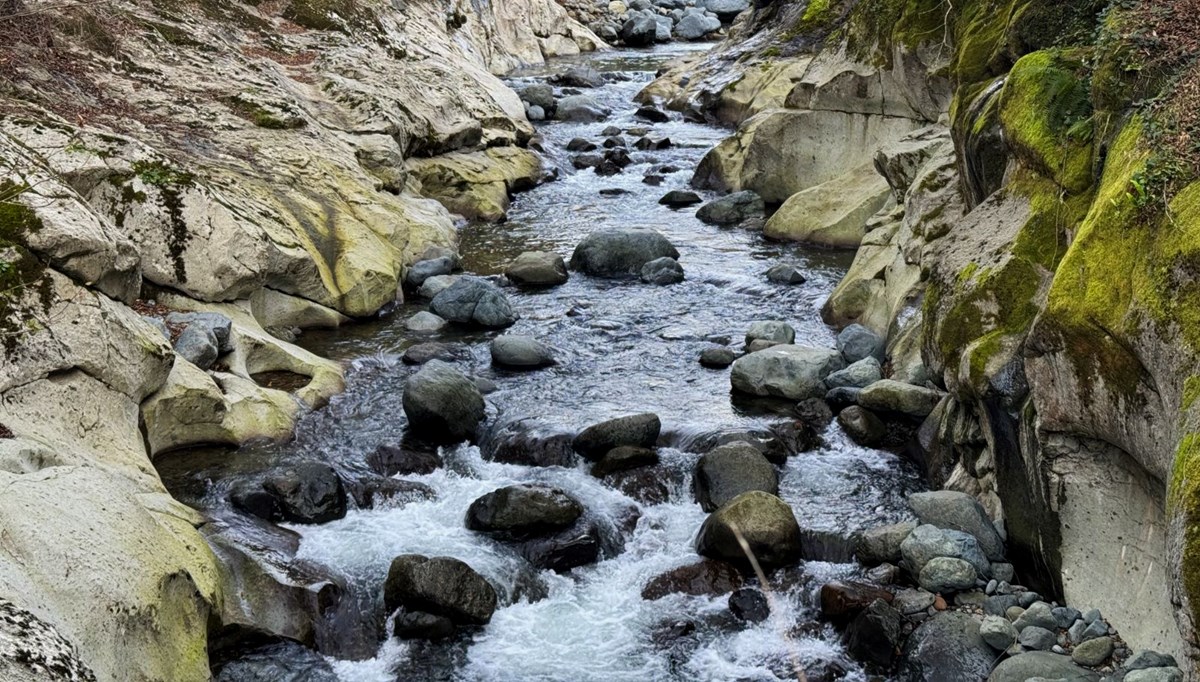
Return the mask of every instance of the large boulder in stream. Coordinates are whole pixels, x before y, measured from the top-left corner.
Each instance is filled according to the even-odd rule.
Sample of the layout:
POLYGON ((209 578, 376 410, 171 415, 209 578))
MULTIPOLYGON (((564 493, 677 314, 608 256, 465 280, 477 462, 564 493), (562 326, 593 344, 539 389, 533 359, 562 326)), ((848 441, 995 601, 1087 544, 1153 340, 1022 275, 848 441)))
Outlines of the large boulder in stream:
POLYGON ((497 593, 488 581, 464 562, 450 557, 433 557, 411 554, 397 557, 392 562, 384 587, 384 604, 389 613, 401 607, 410 612, 423 612, 448 618, 457 625, 482 625, 489 622, 497 606, 497 593))
POLYGON ((756 490, 774 495, 778 494, 778 475, 774 467, 758 449, 746 442, 735 442, 719 446, 702 456, 696 464, 693 480, 694 493, 697 501, 706 512, 713 512, 743 493, 756 490))
POLYGON ((427 363, 405 382, 403 400, 403 408, 409 422, 409 429, 416 435, 440 442, 450 443, 473 439, 479 424, 485 417, 485 405, 481 394, 475 383, 453 367, 441 361, 434 360, 427 363))
POLYGON ((323 523, 344 517, 347 509, 347 495, 341 479, 331 467, 319 462, 305 462, 292 466, 283 468, 268 475, 263 484, 264 490, 275 499, 284 519, 297 523, 323 523))
POLYGON ((591 461, 600 461, 609 451, 622 446, 633 446, 645 448, 654 448, 661 430, 661 421, 657 415, 650 413, 642 413, 613 419, 590 426, 575 437, 572 444, 575 451, 591 461))
POLYGON ((905 646, 901 671, 901 679, 916 682, 939 682, 953 680, 982 680, 989 676, 996 654, 980 635, 980 621, 965 613, 945 611, 937 614, 919 626, 910 636, 905 646))
POLYGON ((736 225, 751 218, 764 216, 765 210, 765 205, 761 197, 753 191, 746 190, 730 194, 707 203, 696 212, 696 217, 703 222, 718 225, 736 225))
POLYGON ((837 351, 792 345, 777 345, 742 356, 732 364, 731 381, 734 390, 752 395, 777 397, 795 400, 802 400, 824 396, 826 392, 824 378, 845 366, 842 357, 837 351))
POLYGON ((654 260, 665 257, 678 259, 680 254, 666 238, 656 231, 645 229, 627 229, 623 230, 604 230, 591 233, 577 245, 570 262, 571 268, 593 276, 606 277, 622 277, 639 275, 644 265, 654 260))
POLYGON ((549 366, 555 364, 553 352, 550 348, 533 337, 521 335, 503 335, 493 339, 490 345, 490 352, 493 363, 502 367, 519 370, 530 370, 549 366))
POLYGON ((629 47, 644 47, 652 45, 656 40, 658 29, 658 23, 652 14, 633 14, 622 26, 619 32, 620 39, 629 47))
POLYGON ((463 276, 434 296, 429 309, 435 314, 451 322, 487 328, 502 328, 510 326, 516 322, 519 316, 513 309, 507 298, 496 285, 480 277, 463 276))
POLYGON ((703 556, 727 561, 746 567, 749 561, 738 539, 739 534, 748 545, 750 550, 765 571, 794 564, 801 558, 801 531, 791 508, 780 498, 762 491, 750 491, 740 495, 710 515, 703 524, 696 539, 696 551, 703 556))
POLYGON ((523 252, 510 264, 505 273, 509 280, 518 286, 529 287, 548 287, 565 283, 568 279, 568 272, 564 260, 558 253, 537 251, 535 252, 523 252))
POLYGON ((498 489, 475 500, 468 509, 466 517, 466 527, 471 530, 492 533, 498 533, 513 537, 527 538, 562 530, 574 524, 583 513, 583 507, 579 502, 561 490, 549 487, 526 485, 515 485, 498 489))

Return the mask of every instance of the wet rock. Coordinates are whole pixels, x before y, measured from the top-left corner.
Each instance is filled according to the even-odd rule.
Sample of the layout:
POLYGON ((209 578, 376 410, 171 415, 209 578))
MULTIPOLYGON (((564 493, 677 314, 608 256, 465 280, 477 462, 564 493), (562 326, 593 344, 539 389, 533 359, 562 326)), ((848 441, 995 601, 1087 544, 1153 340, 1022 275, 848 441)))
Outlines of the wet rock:
POLYGON ((684 270, 676 259, 668 257, 662 257, 649 262, 642 266, 640 273, 640 278, 643 282, 656 285, 668 285, 682 282, 685 278, 684 270))
POLYGON ((694 192, 683 190, 672 190, 659 199, 659 204, 668 206, 672 208, 679 208, 686 207, 701 203, 702 199, 694 192))
POLYGON ((1029 627, 1034 627, 1054 631, 1057 627, 1057 623, 1053 615, 1051 606, 1044 602, 1036 602, 1028 607, 1014 622, 1014 627, 1020 632, 1029 627))
POLYGON ((712 369, 723 369, 728 367, 737 359, 737 355, 733 350, 723 347, 715 347, 711 348, 707 348, 701 352, 699 361, 702 366, 712 369))
POLYGON ((877 361, 883 362, 885 358, 886 341, 876 333, 859 324, 852 324, 839 333, 837 340, 837 348, 843 355, 848 363, 853 363, 868 357, 874 357, 877 361))
POLYGON ((745 336, 745 342, 747 346, 758 340, 770 341, 776 344, 792 344, 795 339, 795 329, 786 323, 778 321, 756 321, 751 324, 745 336))
POLYGON ((1016 629, 1008 619, 1002 616, 990 615, 982 619, 980 627, 980 635, 989 646, 998 651, 1006 651, 1016 640, 1018 633, 1016 629))
POLYGON ((799 526, 790 507, 776 496, 760 491, 750 491, 740 495, 709 516, 702 525, 696 540, 696 551, 706 557, 725 560, 741 565, 749 564, 733 528, 739 532, 764 570, 790 565, 798 561, 801 555, 801 543, 799 526))
POLYGON ((651 466, 612 473, 605 477, 606 483, 631 498, 644 505, 654 505, 661 504, 670 499, 671 493, 670 484, 677 485, 671 479, 674 470, 659 466, 651 466))
POLYGON ((729 597, 728 606, 732 615, 740 621, 749 622, 760 622, 766 620, 770 614, 769 603, 764 593, 759 588, 745 587, 735 590, 729 597))
POLYGON ((1113 639, 1107 635, 1080 644, 1075 647, 1071 655, 1072 661, 1081 666, 1093 667, 1101 665, 1112 655, 1114 648, 1113 639))
POLYGON ((711 12, 718 15, 735 15, 749 8, 750 4, 749 0, 703 0, 702 4, 711 12))
POLYGON ((541 107, 546 114, 553 115, 556 109, 556 99, 554 94, 554 90, 550 85, 542 83, 525 86, 520 92, 520 98, 532 106, 536 106, 541 107))
POLYGON ((566 150, 570 152, 588 152, 595 151, 598 147, 596 144, 584 138, 573 138, 566 146, 566 150))
POLYGON ((578 460, 571 445, 575 435, 527 420, 521 420, 502 425, 493 432, 488 433, 480 445, 483 456, 492 461, 529 466, 554 466, 573 467, 578 460))
POLYGON ((960 612, 944 611, 936 614, 920 625, 910 636, 905 646, 901 668, 901 680, 929 682, 980 680, 987 678, 996 655, 980 636, 979 622, 969 615, 960 612))
POLYGON ((170 312, 165 319, 169 325, 182 326, 186 328, 194 326, 208 330, 216 339, 218 354, 233 351, 232 320, 225 315, 213 312, 170 312))
POLYGON ((418 639, 437 640, 446 638, 453 635, 455 629, 453 621, 447 617, 418 611, 409 611, 402 608, 392 619, 393 632, 394 636, 400 639, 418 639))
POLYGON ((585 65, 571 67, 563 73, 552 76, 549 80, 553 83, 560 86, 584 88, 594 88, 603 86, 605 81, 601 73, 593 67, 585 65))
POLYGON ((819 397, 825 394, 824 377, 843 367, 843 360, 837 352, 825 349, 818 349, 789 345, 781 345, 744 355, 732 364, 731 379, 732 387, 739 392, 762 396, 771 396, 796 400, 819 397))
POLYGON ((429 486, 419 482, 385 477, 367 477, 354 480, 346 485, 360 508, 369 509, 380 507, 399 508, 413 502, 435 499, 437 495, 435 490, 429 486))
POLYGON ((464 562, 450 557, 430 557, 409 554, 397 557, 392 561, 384 588, 384 606, 390 611, 402 608, 413 611, 421 611, 448 618, 457 625, 482 625, 489 622, 497 604, 496 592, 489 582, 464 562))
POLYGON ((408 418, 410 432, 437 442, 457 442, 473 438, 479 424, 485 417, 485 406, 481 393, 474 383, 459 371, 440 361, 434 360, 425 365, 405 382, 403 398, 403 408, 408 418))
POLYGON ((974 497, 961 492, 946 490, 911 494, 908 498, 908 504, 922 523, 969 533, 977 539, 981 548, 989 559, 996 560, 1002 559, 1004 554, 1004 543, 987 513, 974 497))
POLYGON ((664 176, 657 174, 649 174, 644 176, 642 182, 645 184, 652 186, 660 186, 665 179, 664 176))
POLYGON ((822 585, 820 592, 820 602, 822 615, 832 621, 842 623, 850 620, 878 599, 890 604, 894 598, 891 592, 870 584, 850 581, 835 581, 822 585))
POLYGON ((854 442, 865 447, 875 447, 882 443, 887 435, 887 427, 875 414, 855 404, 841 411, 838 415, 839 424, 850 438, 854 442))
POLYGON ((653 578, 642 590, 642 598, 648 600, 656 600, 671 594, 677 593, 695 596, 714 596, 731 592, 741 587, 743 582, 740 572, 733 564, 721 561, 705 559, 700 561, 673 569, 653 578))
POLYGON ((289 641, 281 641, 252 649, 238 656, 234 659, 214 666, 214 682, 329 682, 335 682, 339 679, 326 659, 316 652, 297 643, 289 641))
POLYGON ((769 268, 766 274, 768 281, 779 284, 784 284, 791 285, 802 284, 807 281, 801 269, 795 265, 789 264, 778 264, 769 268))
POLYGON ((752 218, 761 217, 765 212, 765 205, 760 196, 751 191, 740 191, 709 202, 696 211, 696 217, 703 222, 718 225, 736 225, 752 218))
POLYGON ((640 137, 634 144, 635 148, 642 151, 655 151, 668 149, 672 147, 672 142, 670 138, 662 138, 640 137))
POLYGON ((608 188, 599 190, 599 194, 603 196, 619 196, 628 194, 632 193, 630 191, 622 188, 608 188))
POLYGON ((747 443, 730 443, 713 449, 698 460, 693 477, 693 490, 696 500, 706 512, 713 512, 746 491, 757 490, 774 495, 778 495, 778 475, 775 469, 759 450, 747 443))
POLYGON ((905 566, 913 575, 918 575, 928 562, 936 557, 950 557, 964 560, 971 564, 981 576, 985 576, 989 570, 989 564, 976 539, 971 535, 958 531, 942 529, 927 524, 919 526, 908 535, 901 544, 901 552, 905 566))
POLYGON ((887 585, 895 583, 900 575, 900 571, 899 567, 889 563, 883 563, 867 571, 866 574, 867 578, 876 583, 882 585, 887 585))
POLYGON ((203 370, 211 368, 219 355, 219 347, 217 338, 209 328, 201 325, 188 325, 180 334, 174 345, 174 350, 179 356, 203 370))
POLYGON ((827 377, 825 383, 830 389, 842 387, 864 388, 882 379, 882 369, 878 361, 873 357, 868 357, 848 365, 846 368, 833 373, 827 377))
POLYGON ((476 531, 502 534, 509 537, 529 538, 562 530, 574 524, 583 513, 583 507, 579 502, 559 489, 547 487, 526 485, 515 485, 498 489, 475 500, 468 509, 466 517, 466 528, 476 531))
POLYGON ((875 383, 863 389, 859 396, 859 404, 873 410, 903 414, 915 417, 924 417, 929 415, 943 398, 943 394, 936 390, 887 379, 875 383))
POLYGON ((630 17, 622 26, 619 32, 620 39, 629 47, 644 47, 652 45, 657 38, 658 22, 651 16, 639 14, 630 17))
POLYGON ((903 637, 901 614, 884 599, 876 599, 857 615, 847 628, 844 635, 844 641, 849 653, 858 660, 884 667, 891 665, 895 656, 895 651, 903 637))
POLYGON ((448 321, 487 328, 502 328, 514 324, 519 317, 513 309, 507 298, 496 285, 482 278, 470 276, 464 276, 436 295, 430 303, 430 310, 448 321))
POLYGON ((419 297, 429 300, 433 299, 436 295, 463 277, 460 275, 441 275, 428 278, 419 288, 417 293, 419 297))
POLYGON ((569 277, 566 265, 563 259, 559 254, 550 252, 522 252, 508 267, 505 274, 510 281, 519 286, 530 287, 546 287, 559 285, 567 282, 569 277))
POLYGON ((428 342, 414 345, 406 349, 401 358, 404 363, 410 365, 422 365, 433 360, 449 361, 464 360, 470 358, 470 350, 465 344, 457 343, 428 342))
POLYGON ((512 369, 535 369, 549 366, 556 363, 551 349, 533 337, 520 335, 501 335, 492 340, 490 347, 492 362, 497 365, 512 369))
POLYGON ((646 448, 654 448, 661 430, 661 422, 656 414, 644 413, 609 420, 589 427, 575 437, 572 445, 576 452, 592 461, 598 461, 612 449, 622 446, 636 446, 646 448))
POLYGON ((926 563, 920 572, 918 582, 922 588, 934 593, 951 594, 956 592, 973 588, 977 577, 976 569, 969 563, 963 560, 951 557, 935 557, 926 563))
POLYGON ((918 524, 914 522, 903 522, 864 530, 856 536, 855 553, 859 561, 865 565, 870 566, 885 563, 898 563, 901 559, 901 544, 915 528, 918 524))
POLYGON ((801 422, 815 429, 823 429, 833 422, 834 416, 827 403, 819 397, 802 399, 794 408, 795 413, 801 422))
POLYGON ((1021 653, 999 663, 987 678, 988 682, 1023 682, 1035 678, 1042 678, 1059 682, 1096 682, 1101 678, 1098 674, 1075 665, 1069 657, 1042 651, 1021 653))
POLYGON ((447 325, 447 321, 440 317, 427 311, 420 311, 406 320, 405 325, 406 329, 417 332, 428 332, 439 331, 447 325))
POLYGON ((243 512, 268 521, 278 521, 283 519, 282 509, 277 497, 258 486, 247 484, 242 484, 234 487, 229 496, 230 503, 237 509, 243 512))
POLYGON ((528 561, 539 569, 563 572, 578 567, 594 563, 599 559, 601 548, 599 532, 595 526, 590 525, 581 528, 576 527, 550 537, 533 539, 520 546, 520 553, 528 561))
POLYGON ((603 148, 610 149, 618 147, 627 147, 627 144, 623 137, 618 135, 614 136, 608 137, 603 141, 603 148))
POLYGON ((342 518, 346 515, 347 497, 345 489, 340 478, 332 468, 325 464, 314 462, 305 462, 273 472, 263 481, 263 488, 277 500, 284 519, 292 522, 309 524, 326 522, 342 518))
POLYGON ((419 261, 413 264, 405 274, 405 284, 414 289, 419 288, 429 277, 451 274, 455 268, 456 260, 448 256, 419 261))
POLYGON ((679 253, 664 236, 652 230, 640 229, 608 230, 594 232, 585 237, 576 248, 570 262, 571 268, 594 276, 615 277, 640 274, 642 267, 649 262, 663 257, 678 258, 679 253))
MULTIPOLYGON (((653 123, 664 123, 670 121, 670 116, 666 113, 655 107, 646 105, 638 108, 634 115, 638 118, 649 121, 653 123)), ((696 203, 699 203, 698 198, 696 203)))
POLYGON ((382 444, 366 457, 366 463, 374 472, 382 476, 389 477, 395 475, 422 475, 431 473, 443 466, 443 460, 436 450, 406 447, 402 445, 382 444))
POLYGON ((603 164, 605 160, 603 154, 581 154, 572 158, 571 162, 574 168, 581 170, 589 168, 597 168, 603 164))
POLYGON ((853 537, 848 535, 841 531, 805 528, 801 530, 802 544, 802 558, 808 561, 819 561, 835 563, 850 563, 853 559, 853 537))
POLYGON ((592 475, 601 478, 617 472, 641 467, 657 465, 659 461, 659 455, 653 450, 648 448, 632 446, 621 446, 611 450, 602 457, 591 469, 592 475))
POLYGON ((554 116, 555 120, 573 122, 594 122, 603 121, 611 114, 611 110, 603 106, 595 99, 586 95, 571 95, 558 100, 554 116))
POLYGON ((832 408, 836 410, 840 410, 850 406, 856 405, 861 389, 848 387, 830 389, 825 395, 824 400, 832 408))

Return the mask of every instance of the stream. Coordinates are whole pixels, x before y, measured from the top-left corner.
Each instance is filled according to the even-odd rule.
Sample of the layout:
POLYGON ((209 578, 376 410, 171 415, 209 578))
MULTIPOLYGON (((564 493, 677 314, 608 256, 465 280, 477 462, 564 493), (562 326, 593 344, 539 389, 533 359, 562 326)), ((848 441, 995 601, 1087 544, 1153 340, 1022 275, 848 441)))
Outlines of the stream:
MULTIPOLYGON (((743 624, 730 617, 726 598, 673 595, 651 602, 640 596, 646 582, 668 570, 697 561, 692 540, 706 516, 690 493, 691 466, 723 433, 762 432, 794 416, 792 403, 731 396, 728 370, 704 369, 696 358, 716 341, 740 350, 746 328, 755 320, 785 320, 797 330, 797 344, 832 348, 835 334, 820 320, 819 307, 849 266, 853 254, 768 242, 757 229, 708 226, 694 217, 694 208, 673 210, 657 202, 669 189, 686 189, 696 163, 728 130, 679 120, 652 124, 634 118, 634 96, 664 63, 705 45, 670 44, 648 51, 618 50, 566 59, 509 77, 514 88, 583 62, 609 75, 606 86, 585 92, 615 111, 606 122, 537 124, 549 166, 559 167, 559 179, 515 197, 506 223, 463 225, 460 248, 466 273, 497 275, 521 251, 554 250, 567 258, 583 236, 597 229, 645 227, 660 231, 678 248, 687 279, 678 285, 656 286, 633 280, 601 280, 574 272, 567 284, 543 291, 504 290, 522 318, 507 333, 535 336, 555 349, 558 365, 521 374, 492 367, 487 342, 499 332, 410 333, 403 322, 424 303, 413 299, 386 317, 337 330, 307 332, 298 343, 347 366, 347 390, 324 408, 306 416, 289 444, 187 451, 158 461, 168 488, 254 552, 261 528, 228 505, 230 487, 280 462, 311 458, 330 463, 347 481, 370 474, 366 457, 379 446, 404 441, 406 422, 401 403, 403 381, 418 368, 403 364, 400 354, 411 345, 434 340, 466 344, 458 369, 495 383, 481 444, 443 448, 444 467, 426 475, 404 477, 436 490, 436 498, 349 511, 344 519, 317 525, 284 525, 296 534, 293 562, 341 582, 345 595, 315 640, 344 682, 412 680, 506 681, 792 680, 797 659, 817 679, 869 679, 843 652, 834 628, 819 622, 814 598, 822 582, 857 575, 858 564, 810 560, 772 578, 773 616, 759 624, 743 624), (465 510, 480 495, 517 482, 541 482, 563 489, 578 499, 603 533, 601 561, 561 574, 533 569, 510 546, 464 528, 465 510), (501 605, 487 626, 452 640, 431 643, 385 638, 380 588, 393 558, 404 553, 450 556, 465 561, 496 585, 501 605), (537 466, 498 462, 489 456, 508 439, 571 433, 607 418, 652 411, 662 419, 660 488, 666 500, 638 500, 590 475, 587 465, 537 466), (612 178, 573 169, 565 145, 575 136, 598 142, 607 126, 646 127, 674 142, 666 151, 630 151, 634 163, 612 178), (783 261, 802 268, 808 282, 791 286, 767 282, 765 271, 783 261), (675 168, 658 187, 642 183, 643 175, 664 164, 675 168), (599 194, 610 187, 628 191, 615 196, 599 194)), ((834 421, 817 449, 789 458, 780 475, 780 492, 807 534, 845 538, 856 530, 909 517, 903 497, 921 486, 914 468, 900 456, 851 444, 834 421)))

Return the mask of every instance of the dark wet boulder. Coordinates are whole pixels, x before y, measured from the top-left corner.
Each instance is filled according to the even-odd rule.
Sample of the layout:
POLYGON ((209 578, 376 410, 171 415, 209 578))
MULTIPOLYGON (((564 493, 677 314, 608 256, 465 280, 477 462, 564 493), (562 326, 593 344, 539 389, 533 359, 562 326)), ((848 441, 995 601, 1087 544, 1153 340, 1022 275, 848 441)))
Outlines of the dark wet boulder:
POLYGON ((685 273, 678 261, 670 257, 662 257, 649 262, 642 266, 640 273, 640 280, 646 283, 660 286, 674 284, 681 282, 685 279, 685 273))
POLYGON ((835 581, 822 585, 820 592, 820 602, 822 614, 825 618, 838 623, 843 623, 850 620, 876 600, 882 600, 890 604, 894 598, 890 592, 877 586, 865 583, 852 581, 835 581))
POLYGON ((613 419, 590 426, 576 436, 573 442, 573 449, 588 460, 597 461, 613 449, 622 446, 636 446, 646 448, 654 448, 661 430, 661 421, 657 415, 650 413, 643 413, 613 419))
POLYGON ((764 569, 769 570, 797 563, 801 556, 801 536, 799 526, 790 507, 778 497, 762 491, 750 491, 740 495, 710 515, 702 525, 696 539, 696 551, 703 556, 729 561, 744 566, 750 563, 738 539, 739 534, 749 546, 750 551, 764 569))
POLYGON ((1020 654, 1002 661, 987 678, 988 682, 1025 682, 1031 679, 1039 678, 1061 682, 1097 682, 1101 676, 1095 672, 1075 665, 1070 657, 1043 651, 1034 651, 1020 654))
POLYGON ((426 342, 413 345, 406 349, 401 358, 404 363, 410 365, 422 365, 432 360, 441 360, 447 362, 470 359, 470 349, 465 344, 454 342, 426 342))
POLYGON ((604 477, 606 483, 631 498, 645 505, 654 505, 666 502, 671 496, 671 487, 682 485, 682 475, 675 469, 660 465, 656 465, 615 472, 604 477))
POLYGON ((412 265, 405 274, 405 285, 413 289, 418 289, 429 277, 452 274, 456 265, 456 259, 447 256, 419 261, 412 265))
POLYGON ((400 639, 418 639, 435 640, 444 639, 453 635, 455 630, 454 622, 450 618, 419 611, 411 611, 401 608, 392 619, 393 635, 400 639))
POLYGON ((987 678, 996 656, 979 634, 980 622, 969 615, 961 612, 946 611, 938 613, 920 625, 910 636, 905 646, 901 666, 900 680, 916 682, 942 682, 952 680, 982 680, 987 678))
POLYGON ((430 447, 424 448, 409 447, 401 444, 380 444, 366 459, 367 465, 376 473, 382 476, 405 475, 422 475, 432 473, 443 465, 443 460, 436 450, 430 447))
POLYGON ((699 361, 702 366, 712 369, 723 369, 729 367, 738 357, 734 350, 724 347, 714 347, 704 349, 701 353, 699 361))
POLYGON ((752 587, 744 587, 736 590, 729 596, 728 605, 731 614, 740 621, 755 623, 766 620, 770 614, 769 602, 766 596, 760 589, 752 587))
POLYGON ((639 150, 644 151, 655 151, 668 149, 672 147, 672 142, 670 138, 652 138, 647 136, 637 139, 634 143, 634 147, 639 150))
POLYGON ((593 67, 585 65, 571 67, 563 73, 552 76, 549 80, 554 84, 566 87, 587 88, 595 88, 604 85, 605 81, 602 74, 593 67))
POLYGON ((655 465, 659 463, 659 456, 654 449, 635 446, 621 446, 611 450, 602 457, 591 469, 592 475, 601 478, 616 472, 642 467, 655 465))
POLYGON ((603 164, 605 160, 603 154, 593 153, 584 153, 571 158, 572 166, 578 170, 583 170, 589 168, 596 168, 603 164))
POLYGON ((697 596, 714 596, 729 593, 740 588, 743 583, 743 579, 737 567, 730 563, 716 560, 705 559, 700 561, 675 568, 653 578, 642 590, 642 598, 648 600, 656 600, 675 593, 697 596))
POLYGON ((533 565, 539 569, 563 572, 582 566, 594 563, 599 559, 601 551, 600 531, 592 524, 581 524, 553 535, 530 540, 524 543, 519 549, 520 554, 533 565))
POLYGON ((569 277, 566 265, 563 259, 559 254, 550 252, 523 252, 510 264, 505 273, 509 280, 518 286, 529 287, 546 287, 558 285, 565 283, 569 277))
POLYGON ((895 657, 895 653, 903 635, 901 614, 884 599, 875 599, 855 617, 846 628, 843 640, 850 655, 858 660, 885 668, 891 665, 895 657))
POLYGON ((451 322, 494 329, 510 326, 516 322, 519 317, 504 294, 496 285, 480 277, 464 276, 437 294, 430 303, 430 311, 451 322))
POLYGON ((752 490, 762 491, 774 495, 778 495, 778 475, 774 467, 757 448, 748 443, 740 442, 718 446, 701 457, 696 464, 693 479, 693 489, 696 500, 706 512, 713 512, 739 495, 752 490))
POLYGON ((774 283, 792 285, 804 284, 807 280, 803 272, 798 266, 791 264, 778 264, 768 269, 766 273, 767 280, 774 283))
POLYGON ((489 432, 479 444, 483 457, 492 461, 530 466, 573 466, 578 461, 572 445, 575 435, 531 419, 522 419, 506 423, 489 432))
POLYGON ((511 369, 536 369, 545 367, 555 364, 553 352, 550 348, 533 337, 521 335, 502 335, 493 339, 490 345, 490 351, 492 362, 496 365, 511 369))
POLYGON ((344 517, 347 509, 347 495, 341 479, 330 466, 317 462, 305 462, 280 469, 268 475, 263 482, 263 489, 277 499, 283 519, 297 523, 323 523, 344 517))
POLYGON ((627 229, 623 230, 608 230, 593 232, 583 239, 575 249, 570 262, 571 268, 594 276, 609 277, 634 276, 639 274, 646 263, 662 257, 678 258, 680 254, 663 235, 652 230, 642 229, 627 229))
POLYGON ((553 115, 556 109, 556 99, 554 94, 554 90, 550 85, 542 83, 537 83, 526 86, 520 90, 520 99, 532 106, 537 106, 541 108, 546 115, 553 115))
POLYGON ((634 115, 638 118, 655 123, 664 123, 670 121, 670 115, 654 106, 646 105, 638 108, 634 115))
POLYGON ((192 324, 185 327, 174 343, 174 350, 179 356, 203 370, 209 369, 215 362, 220 353, 218 341, 212 330, 204 326, 192 324))
POLYGON ((482 625, 488 623, 497 606, 497 594, 489 582, 466 563, 451 557, 429 557, 411 554, 397 557, 392 561, 384 588, 384 603, 389 612, 401 608, 412 611, 421 611, 448 618, 457 625, 482 625))
POLYGON ((878 362, 883 362, 885 358, 886 341, 880 336, 864 326, 857 324, 852 324, 841 331, 837 338, 837 348, 843 355, 847 363, 853 363, 868 357, 874 357, 878 362))
POLYGON ((475 500, 468 509, 466 516, 466 528, 477 531, 500 534, 511 537, 527 538, 559 531, 572 526, 583 513, 583 508, 578 501, 559 489, 533 485, 515 485, 498 489, 475 500))
POLYGON ((566 150, 570 152, 588 152, 595 151, 598 147, 596 144, 584 138, 577 138, 579 137, 571 139, 566 146, 566 150))
POLYGON ((702 199, 695 192, 683 190, 672 190, 659 199, 659 204, 674 208, 681 208, 690 206, 701 203, 702 199))
POLYGON ((838 415, 838 422, 851 440, 860 445, 867 447, 876 447, 883 442, 888 433, 887 426, 872 412, 856 405, 852 405, 842 410, 838 415))
POLYGON ((283 514, 279 499, 260 485, 256 485, 249 483, 242 483, 237 485, 230 491, 229 498, 231 504, 237 509, 243 512, 268 521, 278 521, 283 519, 283 514))
POLYGON ((741 191, 714 200, 709 202, 697 210, 696 217, 703 222, 718 225, 735 225, 756 217, 762 217, 765 212, 765 205, 760 196, 751 191, 741 191))
POLYGON ((410 432, 434 441, 450 443, 473 439, 478 426, 485 416, 485 405, 481 394, 476 384, 450 365, 435 360, 426 364, 405 382, 403 398, 403 408, 408 419, 410 432))
POLYGON ((842 387, 829 390, 825 395, 824 400, 832 409, 839 411, 847 407, 857 404, 858 397, 861 392, 859 388, 842 387))
POLYGON ((635 14, 630 17, 621 27, 618 33, 624 44, 630 47, 646 47, 652 45, 657 37, 658 23, 650 14, 635 14))

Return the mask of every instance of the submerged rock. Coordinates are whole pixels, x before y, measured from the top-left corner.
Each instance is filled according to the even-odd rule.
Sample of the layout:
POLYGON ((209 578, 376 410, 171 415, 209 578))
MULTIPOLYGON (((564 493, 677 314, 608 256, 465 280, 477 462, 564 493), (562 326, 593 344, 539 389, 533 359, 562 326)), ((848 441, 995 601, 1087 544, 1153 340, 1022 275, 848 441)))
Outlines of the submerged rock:
POLYGON ((759 195, 751 191, 740 191, 709 202, 696 211, 696 217, 703 222, 718 225, 735 225, 743 222, 751 218, 760 217, 765 213, 765 204, 759 195))
POLYGON ((779 284, 786 284, 790 285, 803 284, 807 281, 801 269, 795 265, 789 264, 778 264, 769 268, 766 274, 768 281, 779 284))
POLYGON ((642 590, 642 598, 648 600, 656 600, 674 593, 678 593, 696 596, 714 596, 731 592, 741 587, 743 580, 739 571, 733 564, 721 561, 705 559, 666 572, 652 579, 642 590))
POLYGON ((403 398, 403 408, 408 418, 409 428, 414 434, 440 442, 455 442, 472 439, 479 424, 485 417, 485 406, 481 393, 475 384, 458 370, 440 361, 435 360, 428 363, 406 381, 403 398))
POLYGON ((790 507, 778 497, 762 491, 750 491, 740 495, 710 515, 703 524, 696 539, 696 549, 698 553, 709 558, 720 559, 744 566, 750 563, 738 539, 738 534, 745 540, 750 550, 765 571, 793 564, 801 558, 801 535, 799 526, 790 507))
MULTIPOLYGON (((234 659, 216 664, 214 682, 338 682, 338 677, 327 660, 318 653, 295 642, 281 641, 256 648, 241 654, 234 659)), ((39 677, 38 680, 48 682, 47 678, 39 677)))
POLYGON ((411 554, 397 557, 392 561, 384 587, 384 603, 389 612, 401 608, 447 617, 457 625, 482 625, 489 622, 496 608, 497 598, 495 590, 489 582, 466 563, 450 557, 431 557, 411 554))
POLYGON ((656 285, 664 285, 675 284, 683 281, 685 277, 683 267, 672 257, 662 257, 649 262, 642 266, 640 273, 640 279, 644 282, 656 285))

